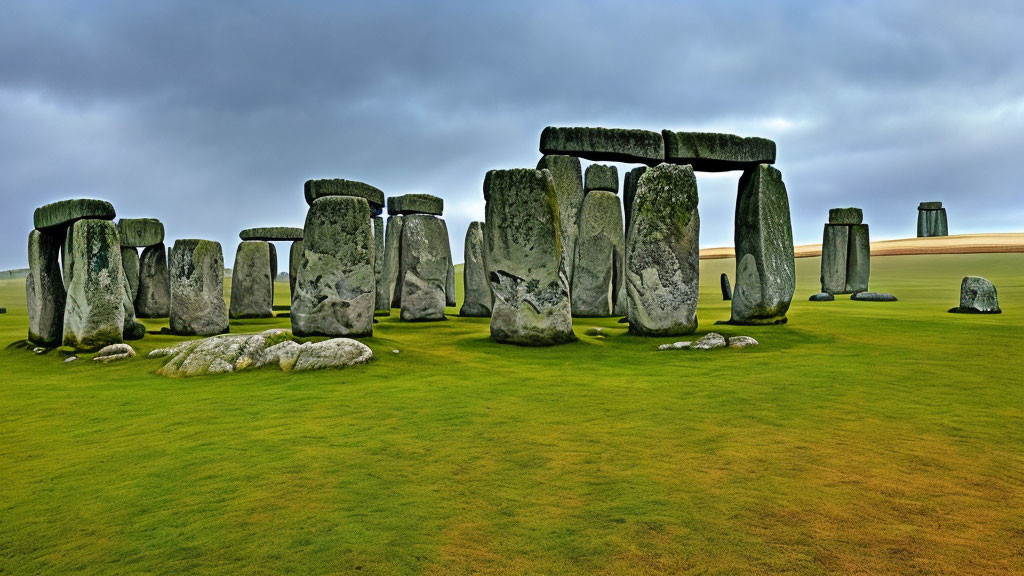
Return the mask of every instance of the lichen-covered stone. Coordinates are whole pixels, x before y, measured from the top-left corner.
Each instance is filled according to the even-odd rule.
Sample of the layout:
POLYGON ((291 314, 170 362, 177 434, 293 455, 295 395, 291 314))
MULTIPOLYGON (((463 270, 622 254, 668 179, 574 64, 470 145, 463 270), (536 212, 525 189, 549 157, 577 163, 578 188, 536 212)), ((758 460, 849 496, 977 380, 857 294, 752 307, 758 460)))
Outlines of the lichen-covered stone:
POLYGON ((570 287, 573 279, 579 228, 579 219, 584 197, 583 174, 579 158, 565 155, 545 155, 538 163, 537 170, 546 170, 550 173, 555 189, 559 212, 562 253, 562 262, 570 287))
POLYGON ((83 219, 77 221, 68 229, 64 255, 69 261, 69 277, 65 279, 67 297, 64 315, 63 345, 83 351, 97 350, 108 345, 122 342, 125 318, 124 299, 126 295, 125 280, 120 257, 120 243, 116 225, 108 220, 83 219))
POLYGON ((630 227, 631 220, 632 208, 639 180, 648 169, 645 165, 628 171, 625 175, 623 181, 623 193, 624 219, 625 227, 627 234, 630 227))
POLYGON ((97 362, 106 363, 132 358, 136 356, 135 350, 129 345, 124 343, 112 344, 101 349, 93 356, 93 361, 97 362))
POLYGON ((164 226, 159 220, 152 218, 121 218, 118 222, 118 230, 120 237, 121 246, 138 248, 163 243, 165 233, 164 226))
POLYGON ((385 275, 385 225, 383 217, 375 216, 372 223, 374 238, 374 261, 373 265, 375 284, 375 315, 390 315, 391 304, 388 286, 385 275))
POLYGON ((531 346, 545 346, 574 341, 568 284, 562 261, 559 209, 552 176, 549 172, 527 169, 492 170, 485 176, 484 189, 486 218, 484 252, 494 299, 490 324, 491 337, 499 342, 531 346))
POLYGON ((376 187, 361 182, 342 179, 323 179, 319 180, 310 180, 305 183, 304 190, 306 202, 311 206, 315 200, 326 197, 349 196, 365 199, 370 206, 372 215, 378 215, 385 205, 384 193, 376 187))
POLYGON ((543 130, 540 140, 540 152, 544 154, 567 155, 579 157, 594 161, 610 161, 653 165, 663 162, 665 158, 665 143, 661 134, 645 130, 627 129, 612 129, 596 127, 549 127, 543 130))
POLYGON ((712 332, 707 334, 690 345, 689 349, 694 350, 709 350, 727 347, 727 339, 721 334, 712 332))
POLYGON ((580 227, 574 276, 571 291, 571 307, 573 316, 586 317, 606 317, 613 315, 615 302, 619 294, 624 274, 624 237, 620 201, 616 193, 605 191, 594 191, 586 194, 580 219, 580 227))
POLYGON ((869 226, 864 224, 849 226, 849 235, 845 291, 849 293, 868 291, 870 272, 870 249, 869 226))
POLYGON ((320 335, 331 336, 371 336, 375 296, 372 254, 371 211, 364 198, 345 196, 326 196, 313 201, 306 218, 304 229, 304 253, 299 269, 292 302, 291 319, 294 334, 302 336, 320 335))
POLYGON ((446 287, 450 262, 447 234, 443 221, 432 215, 420 214, 405 215, 403 224, 400 250, 403 270, 402 286, 401 321, 428 321, 445 319, 446 287))
POLYGON ((26 278, 26 291, 29 326, 28 340, 37 346, 54 347, 61 345, 66 295, 59 258, 60 252, 64 240, 63 235, 53 231, 32 230, 29 235, 28 246, 29 273, 26 278))
POLYGON ((945 208, 941 208, 941 202, 934 203, 922 203, 921 206, 930 205, 939 205, 939 208, 931 208, 927 209, 919 207, 917 233, 917 237, 927 237, 948 236, 948 222, 945 208))
POLYGON ((163 242, 155 245, 144 248, 139 261, 139 288, 134 302, 136 316, 142 318, 164 318, 170 316, 170 286, 166 252, 166 248, 163 242))
POLYGON ((292 243, 289 253, 289 274, 290 294, 294 294, 295 288, 295 284, 297 277, 298 271, 304 251, 304 242, 301 240, 297 240, 292 243))
POLYGON ((441 216, 443 212, 443 199, 429 194, 408 194, 400 196, 387 198, 387 210, 389 215, 425 214, 441 216))
POLYGON ((471 222, 467 230, 464 246, 464 300, 460 312, 460 316, 481 317, 490 317, 492 302, 491 288, 488 279, 486 260, 484 254, 484 222, 471 222))
POLYGON ((269 242, 280 241, 294 241, 303 239, 303 229, 295 227, 256 227, 242 230, 239 235, 241 240, 246 241, 265 241, 269 242))
POLYGON ((627 253, 626 290, 629 298, 628 315, 630 333, 647 336, 665 336, 692 333, 697 327, 696 311, 699 291, 699 222, 697 181, 690 166, 661 164, 646 171, 639 181, 634 201, 627 253))
POLYGON ((844 225, 826 224, 824 228, 821 261, 821 270, 820 279, 822 292, 833 294, 840 294, 847 293, 846 286, 847 261, 849 252, 849 226, 844 225))
POLYGON ((746 138, 731 134, 696 132, 678 132, 663 130, 665 145, 665 162, 690 165, 697 171, 751 170, 762 164, 774 164, 776 155, 776 144, 768 139, 752 137, 746 138))
POLYGON ((584 191, 588 192, 597 190, 617 193, 619 185, 617 168, 613 166, 598 164, 591 164, 586 168, 584 191))
POLYGON ((132 246, 121 246, 121 254, 122 265, 129 287, 129 292, 133 303, 138 293, 140 257, 137 248, 132 246))
POLYGON ((795 288, 795 262, 789 204, 785 185, 778 170, 765 163, 743 173, 739 185, 739 195, 736 208, 735 243, 737 267, 733 294, 731 322, 737 324, 771 324, 784 322, 795 288))
POLYGON ((93 199, 69 199, 48 204, 40 207, 35 210, 33 219, 35 228, 41 230, 52 228, 69 226, 78 220, 86 219, 112 220, 117 216, 114 208, 109 202, 93 199))
POLYGON ((226 332, 229 328, 227 307, 223 293, 224 262, 222 248, 219 242, 196 239, 179 239, 174 242, 169 269, 170 291, 170 328, 173 334, 210 336, 226 332))
POLYGON ((989 280, 978 276, 967 276, 962 279, 959 307, 951 309, 950 312, 959 313, 990 314, 998 314, 1002 312, 999 306, 996 288, 989 280))
POLYGON ((863 209, 850 207, 848 208, 834 208, 829 210, 829 224, 837 224, 855 225, 863 223, 863 209))
POLYGON ((723 301, 731 301, 732 297, 732 290, 729 278, 726 273, 722 273, 720 277, 720 284, 722 295, 723 301))
POLYGON ((728 348, 744 348, 754 346, 758 346, 759 342, 754 338, 747 336, 737 336, 728 338, 728 348))
POLYGON ((943 208, 942 201, 933 201, 931 202, 923 202, 919 203, 918 210, 937 210, 943 208))
POLYGON ((385 237, 384 277, 390 297, 392 308, 401 307, 401 284, 398 279, 403 276, 401 272, 401 265, 400 250, 403 216, 388 216, 385 237))
POLYGON ((146 329, 144 325, 136 321, 136 315, 134 307, 134 300, 132 296, 127 276, 124 272, 122 263, 122 274, 123 278, 122 287, 122 307, 124 315, 122 333, 123 340, 137 340, 144 337, 146 329))
POLYGON ((241 241, 237 248, 231 280, 231 292, 229 314, 231 318, 265 318, 273 316, 273 280, 270 255, 270 243, 263 241, 241 241))

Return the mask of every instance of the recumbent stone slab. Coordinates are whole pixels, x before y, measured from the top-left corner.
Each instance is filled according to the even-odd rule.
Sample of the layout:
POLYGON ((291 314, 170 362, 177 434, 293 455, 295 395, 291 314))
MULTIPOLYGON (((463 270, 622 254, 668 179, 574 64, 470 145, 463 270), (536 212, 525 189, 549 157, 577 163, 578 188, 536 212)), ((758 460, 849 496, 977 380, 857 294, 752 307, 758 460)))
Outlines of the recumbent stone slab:
POLYGON ((776 146, 774 142, 764 138, 750 137, 746 138, 731 134, 696 132, 678 132, 663 129, 665 144, 665 161, 683 165, 690 164, 695 171, 705 171, 750 170, 761 164, 774 164, 776 156, 776 146))
POLYGON ((122 342, 125 325, 124 299, 126 294, 124 274, 121 261, 119 236, 115 224, 109 220, 82 219, 75 222, 67 232, 64 253, 69 262, 68 267, 69 273, 65 279, 67 298, 64 314, 64 327, 63 344, 79 350, 94 351, 108 345, 122 342))
POLYGON ((553 127, 549 126, 542 131, 540 142, 540 153, 545 154, 561 154, 579 157, 594 161, 609 161, 655 165, 665 160, 665 143, 661 134, 645 130, 627 129, 612 129, 596 127, 553 127))
POLYGON ((426 214, 441 216, 443 212, 443 199, 429 194, 408 194, 400 196, 387 198, 387 210, 389 215, 426 214))
POLYGON ((403 271, 402 286, 401 321, 428 321, 445 319, 446 290, 450 261, 448 250, 447 231, 442 220, 434 216, 425 214, 414 214, 404 216, 400 249, 403 271))
POLYGON ((851 300, 860 301, 892 302, 898 301, 894 295, 888 293, 872 292, 858 292, 851 295, 851 300))
POLYGON ((139 261, 139 285, 135 300, 135 312, 137 317, 144 318, 164 318, 170 316, 170 288, 166 246, 162 243, 144 248, 139 261))
POLYGON ((61 345, 63 326, 66 295, 59 258, 61 247, 63 243, 63 235, 50 231, 32 230, 29 235, 28 246, 29 273, 26 279, 26 292, 29 327, 28 340, 37 346, 54 347, 61 345))
POLYGON ((121 218, 118 222, 118 228, 121 246, 128 247, 146 247, 164 242, 165 227, 158 219, 150 218, 121 218))
POLYGON ((574 276, 575 258, 579 229, 579 219, 582 208, 584 195, 583 174, 579 158, 565 155, 546 155, 538 162, 537 169, 549 171, 554 184, 559 212, 562 250, 562 261, 570 287, 574 276))
POLYGON ((66 227, 78 220, 85 219, 113 220, 116 216, 114 208, 109 202, 93 199, 69 199, 48 204, 40 207, 35 210, 33 219, 35 228, 40 230, 57 227, 66 227))
POLYGON ((263 241, 241 241, 238 246, 236 253, 231 281, 231 292, 229 314, 230 318, 265 318, 273 316, 273 280, 271 264, 270 243, 263 241))
POLYGON ((460 316, 481 317, 490 317, 492 302, 491 290, 488 278, 486 262, 484 255, 484 222, 471 222, 467 230, 464 246, 464 300, 460 312, 460 316))
POLYGON ((594 190, 608 191, 614 193, 618 193, 619 184, 617 167, 599 164, 592 164, 587 167, 585 174, 585 184, 584 188, 585 192, 596 191, 594 190))
POLYGON ((571 291, 571 307, 573 316, 588 317, 606 317, 613 315, 616 300, 622 288, 624 272, 624 241, 621 206, 618 196, 613 192, 597 190, 586 194, 580 219, 580 227, 574 276, 571 291))
POLYGON ((336 196, 350 196, 364 199, 368 202, 373 216, 379 215, 383 209, 385 204, 384 192, 373 186, 362 182, 341 179, 308 180, 304 186, 304 192, 307 203, 311 206, 314 201, 320 198, 336 196))
POLYGON ((1001 310, 999 306, 996 288, 989 280, 978 276, 967 276, 962 279, 959 307, 951 309, 950 312, 957 313, 990 314, 1000 314, 1001 310))
POLYGON ((256 227, 242 230, 239 235, 240 239, 244 241, 295 241, 303 239, 303 232, 302 228, 294 227, 256 227))
POLYGON ((229 327, 228 312, 223 292, 224 262, 222 248, 219 242, 197 239, 178 239, 173 246, 169 271, 171 299, 170 310, 170 328, 173 334, 210 336, 227 332, 229 327))
POLYGON ((834 208, 829 210, 829 224, 845 224, 850 225, 861 224, 863 221, 863 209, 850 207, 851 208, 834 208))

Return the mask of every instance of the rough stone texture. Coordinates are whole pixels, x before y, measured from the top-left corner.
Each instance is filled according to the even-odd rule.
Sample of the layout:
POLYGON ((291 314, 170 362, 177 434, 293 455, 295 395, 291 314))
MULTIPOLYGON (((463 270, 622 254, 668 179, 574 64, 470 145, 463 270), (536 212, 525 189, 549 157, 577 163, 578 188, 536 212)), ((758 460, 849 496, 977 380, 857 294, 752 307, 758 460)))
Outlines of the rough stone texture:
POLYGON ((122 267, 125 273, 126 279, 129 285, 129 292, 133 303, 138 294, 140 258, 136 247, 122 245, 121 252, 122 267))
POLYGON ((732 297, 732 290, 729 278, 726 273, 722 273, 720 279, 720 285, 722 293, 723 301, 731 301, 732 297))
POLYGON ((604 317, 613 315, 615 301, 621 289, 624 273, 624 242, 621 207, 619 198, 615 193, 606 191, 594 191, 586 194, 580 219, 580 228, 571 297, 572 315, 583 317, 604 317))
POLYGON ((389 289, 385 274, 385 223, 382 217, 378 216, 373 218, 372 224, 374 237, 374 261, 373 265, 375 285, 375 315, 390 315, 391 303, 389 289))
POLYGON ((934 228, 935 232, 934 236, 948 236, 948 226, 947 213, 945 208, 938 209, 934 215, 935 221, 934 228))
POLYGON ((869 228, 867 224, 849 226, 849 235, 845 292, 852 293, 867 291, 869 286, 870 268, 870 249, 869 228))
POLYGON ((123 340, 137 340, 144 337, 146 330, 144 325, 136 321, 136 316, 134 306, 134 300, 132 296, 127 276, 124 272, 122 265, 122 306, 124 317, 123 321, 122 334, 123 340))
POLYGON ((658 351, 678 350, 683 349, 687 349, 691 346, 692 342, 690 341, 680 341, 672 343, 663 344, 658 347, 658 351))
POLYGON ((169 270, 170 290, 170 328, 173 334, 207 336, 224 333, 228 330, 228 312, 223 293, 224 260, 221 246, 218 242, 196 239, 178 239, 173 246, 169 270))
POLYGON ((455 271, 454 264, 451 252, 450 239, 446 222, 441 220, 444 230, 445 252, 448 262, 448 271, 446 279, 445 294, 447 307, 453 307, 457 305, 456 299, 457 297, 455 289, 455 271))
POLYGON ((164 226, 159 220, 152 218, 121 218, 118 222, 118 229, 121 246, 141 248, 163 243, 165 234, 164 226))
POLYGON ((161 243, 143 249, 139 262, 139 288, 134 302, 136 315, 141 318, 162 318, 170 316, 170 286, 165 245, 161 243))
POLYGON ((337 338, 319 342, 308 342, 301 345, 298 357, 292 370, 297 371, 317 370, 329 368, 339 368, 367 362, 373 357, 372 351, 363 343, 347 338, 337 338))
POLYGON ((446 287, 450 261, 447 251, 448 245, 446 229, 443 222, 435 216, 420 214, 411 214, 404 217, 401 241, 401 267, 404 272, 402 283, 401 321, 428 321, 445 319, 446 287))
POLYGON ((723 348, 727 346, 727 339, 721 334, 712 332, 707 334, 690 345, 690 349, 697 350, 708 350, 712 349, 723 348))
POLYGON ((628 171, 625 175, 623 181, 623 192, 624 214, 625 227, 627 234, 630 227, 633 203, 639 180, 648 169, 645 165, 628 171))
POLYGON ((276 281, 278 273, 278 256, 276 246, 272 243, 268 243, 270 264, 271 286, 271 290, 272 302, 275 288, 274 284, 276 281))
POLYGON ((921 206, 938 204, 940 207, 933 209, 924 209, 919 206, 917 237, 927 237, 948 236, 948 222, 945 208, 941 208, 941 203, 936 203, 922 203, 921 206))
POLYGON ((316 199, 327 197, 348 196, 366 199, 374 215, 378 215, 385 205, 384 193, 377 188, 361 182, 342 179, 324 179, 322 180, 310 180, 305 183, 304 190, 306 202, 311 206, 316 199))
POLYGON ((810 296, 809 301, 819 302, 822 301, 834 301, 835 299, 834 295, 826 292, 822 292, 810 296))
POLYGON ((619 188, 618 171, 615 166, 611 166, 599 164, 592 164, 587 167, 585 174, 584 187, 585 192, 596 191, 594 190, 607 191, 617 193, 619 188))
POLYGON ((408 194, 400 196, 387 198, 387 211, 390 216, 412 214, 425 214, 441 216, 443 212, 443 199, 429 194, 408 194))
POLYGON ((239 235, 241 240, 246 241, 265 241, 269 242, 278 241, 294 241, 303 239, 303 229, 295 227, 256 227, 242 230, 239 235))
POLYGON ((67 227, 77 220, 86 219, 113 220, 116 216, 114 208, 109 202, 92 199, 70 199, 56 202, 39 207, 34 211, 34 227, 40 230, 58 227, 67 227))
POLYGON ((959 307, 951 309, 950 312, 959 313, 992 314, 998 314, 1002 312, 999 306, 996 288, 989 280, 978 276, 965 276, 962 281, 959 307))
POLYGON ((347 196, 326 196, 314 201, 307 214, 304 229, 304 250, 292 299, 291 320, 295 335, 371 336, 375 295, 372 259, 373 245, 369 204, 362 198, 347 196))
POLYGON ((231 292, 229 314, 231 318, 265 318, 273 316, 273 278, 271 266, 270 243, 263 241, 241 241, 237 248, 231 280, 231 292))
POLYGON ((850 227, 845 225, 826 224, 824 228, 821 262, 821 270, 820 279, 822 292, 833 294, 847 293, 846 286, 847 263, 849 254, 849 235, 850 227))
POLYGON ((384 274, 390 296, 392 308, 401 307, 401 284, 398 279, 402 276, 400 250, 402 227, 404 216, 388 216, 385 237, 385 249, 384 274))
POLYGON ((93 361, 104 363, 108 363, 121 360, 132 358, 136 356, 135 350, 129 345, 124 343, 108 345, 99 350, 93 358, 93 361))
POLYGON ((295 291, 295 283, 297 278, 299 265, 301 261, 304 250, 304 242, 301 240, 297 240, 292 243, 289 253, 289 275, 290 293, 293 295, 295 291))
POLYGON ((780 171, 765 163, 744 173, 740 180, 736 210, 735 243, 737 266, 732 304, 732 324, 766 324, 783 323, 795 289, 795 262, 789 204, 785 185, 780 171))
POLYGON ((63 334, 63 326, 66 295, 59 258, 60 252, 63 242, 63 236, 53 231, 34 230, 29 234, 28 247, 29 273, 26 278, 26 293, 29 322, 28 340, 38 346, 55 347, 60 345, 63 334))
POLYGON ((579 230, 579 220, 584 198, 583 174, 579 158, 565 155, 548 155, 541 158, 537 166, 537 170, 547 170, 550 174, 554 184, 559 212, 562 253, 562 264, 566 272, 568 282, 571 287, 574 274, 575 260, 579 230))
POLYGON ((629 129, 613 129, 594 127, 549 127, 543 130, 540 140, 540 153, 545 154, 571 155, 594 161, 610 161, 653 165, 663 162, 665 158, 665 143, 662 135, 652 131, 629 129))
POLYGON ((69 275, 65 279, 67 298, 64 314, 63 345, 85 351, 97 350, 108 345, 122 342, 125 320, 124 300, 126 296, 125 279, 120 256, 120 243, 116 225, 108 220, 83 219, 74 223, 68 230, 64 252, 69 262, 69 275))
POLYGON ((898 300, 893 294, 874 292, 860 292, 852 295, 850 300, 861 301, 894 302, 898 300))
POLYGON ((485 178, 484 187, 486 222, 484 229, 484 256, 488 266, 489 279, 494 299, 490 324, 491 337, 500 342, 532 346, 554 345, 576 340, 572 327, 568 280, 562 264, 560 222, 557 198, 551 174, 540 169, 490 170, 485 178))
POLYGON ((943 208, 941 201, 933 201, 931 202, 923 202, 919 203, 918 210, 937 210, 943 208))
POLYGON ((464 300, 460 312, 460 316, 483 317, 489 317, 491 312, 492 298, 484 252, 484 230, 485 226, 483 222, 471 222, 467 230, 464 246, 464 300))
POLYGON ((747 336, 738 336, 734 337, 728 338, 728 348, 742 348, 759 345, 759 342, 754 338, 747 336))
POLYGON ((699 223, 697 181, 690 166, 662 164, 648 170, 640 179, 634 202, 627 254, 626 288, 629 300, 628 317, 630 333, 648 336, 663 336, 692 333, 697 327, 696 309, 699 291, 699 223))
POLYGON ((863 209, 850 207, 848 208, 834 208, 829 210, 829 224, 839 224, 855 225, 863 223, 863 209))
POLYGON ((665 162, 692 166, 695 171, 704 171, 751 170, 762 164, 774 164, 776 156, 776 144, 768 139, 752 137, 746 138, 730 134, 695 132, 678 132, 662 130, 665 143, 665 162))

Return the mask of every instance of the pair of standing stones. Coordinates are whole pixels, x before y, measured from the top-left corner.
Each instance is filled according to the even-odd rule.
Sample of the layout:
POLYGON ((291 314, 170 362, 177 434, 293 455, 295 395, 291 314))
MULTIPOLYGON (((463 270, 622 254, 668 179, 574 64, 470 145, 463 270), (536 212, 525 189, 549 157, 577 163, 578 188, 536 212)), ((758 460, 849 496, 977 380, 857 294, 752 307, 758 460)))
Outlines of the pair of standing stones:
POLYGON ((240 234, 241 241, 237 249, 231 284, 231 295, 229 315, 232 318, 264 318, 273 316, 274 287, 278 269, 278 257, 276 247, 270 242, 293 242, 289 254, 289 270, 290 282, 294 285, 296 268, 303 244, 303 232, 302 228, 286 227, 264 227, 243 230, 240 234))
POLYGON ((921 202, 918 207, 917 237, 925 237, 948 236, 948 223, 946 211, 941 202, 921 202))
POLYGON ((824 228, 821 262, 821 292, 829 294, 850 294, 868 291, 870 272, 870 242, 868 225, 863 223, 863 211, 858 208, 837 208, 829 210, 829 222, 824 228))
POLYGON ((445 320, 445 307, 455 305, 455 275, 447 226, 441 216, 443 212, 443 199, 427 194, 409 194, 388 199, 387 207, 389 214, 384 242, 383 281, 378 287, 378 312, 389 315, 391 307, 399 308, 401 321, 430 321, 445 320))

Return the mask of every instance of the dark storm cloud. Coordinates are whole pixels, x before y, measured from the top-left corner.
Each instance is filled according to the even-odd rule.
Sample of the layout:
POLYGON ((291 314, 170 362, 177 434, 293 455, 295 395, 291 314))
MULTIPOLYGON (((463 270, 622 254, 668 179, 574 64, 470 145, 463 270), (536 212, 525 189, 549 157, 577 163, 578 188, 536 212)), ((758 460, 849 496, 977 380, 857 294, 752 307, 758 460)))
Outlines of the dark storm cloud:
MULTIPOLYGON (((24 2, 0 5, 0 247, 0 269, 25 265, 24 243, 35 205, 70 196, 96 196, 112 200, 122 216, 160 216, 170 236, 219 239, 230 262, 240 228, 258 225, 301 225, 305 210, 300 187, 308 177, 347 177, 369 181, 391 194, 421 191, 444 196, 457 261, 466 224, 482 217, 481 179, 488 168, 535 165, 539 132, 548 123, 731 131, 774 138, 790 194, 797 242, 818 242, 829 206, 862 205, 875 238, 914 235, 917 201, 941 200, 949 206, 952 232, 1020 230, 1024 211, 1022 153, 1024 142, 1024 46, 1015 33, 1024 25, 1024 10, 1013 3, 891 2, 546 3, 400 2, 348 3, 103 2, 71 3, 24 2)), ((736 174, 701 178, 702 241, 706 246, 731 243, 736 174)))

